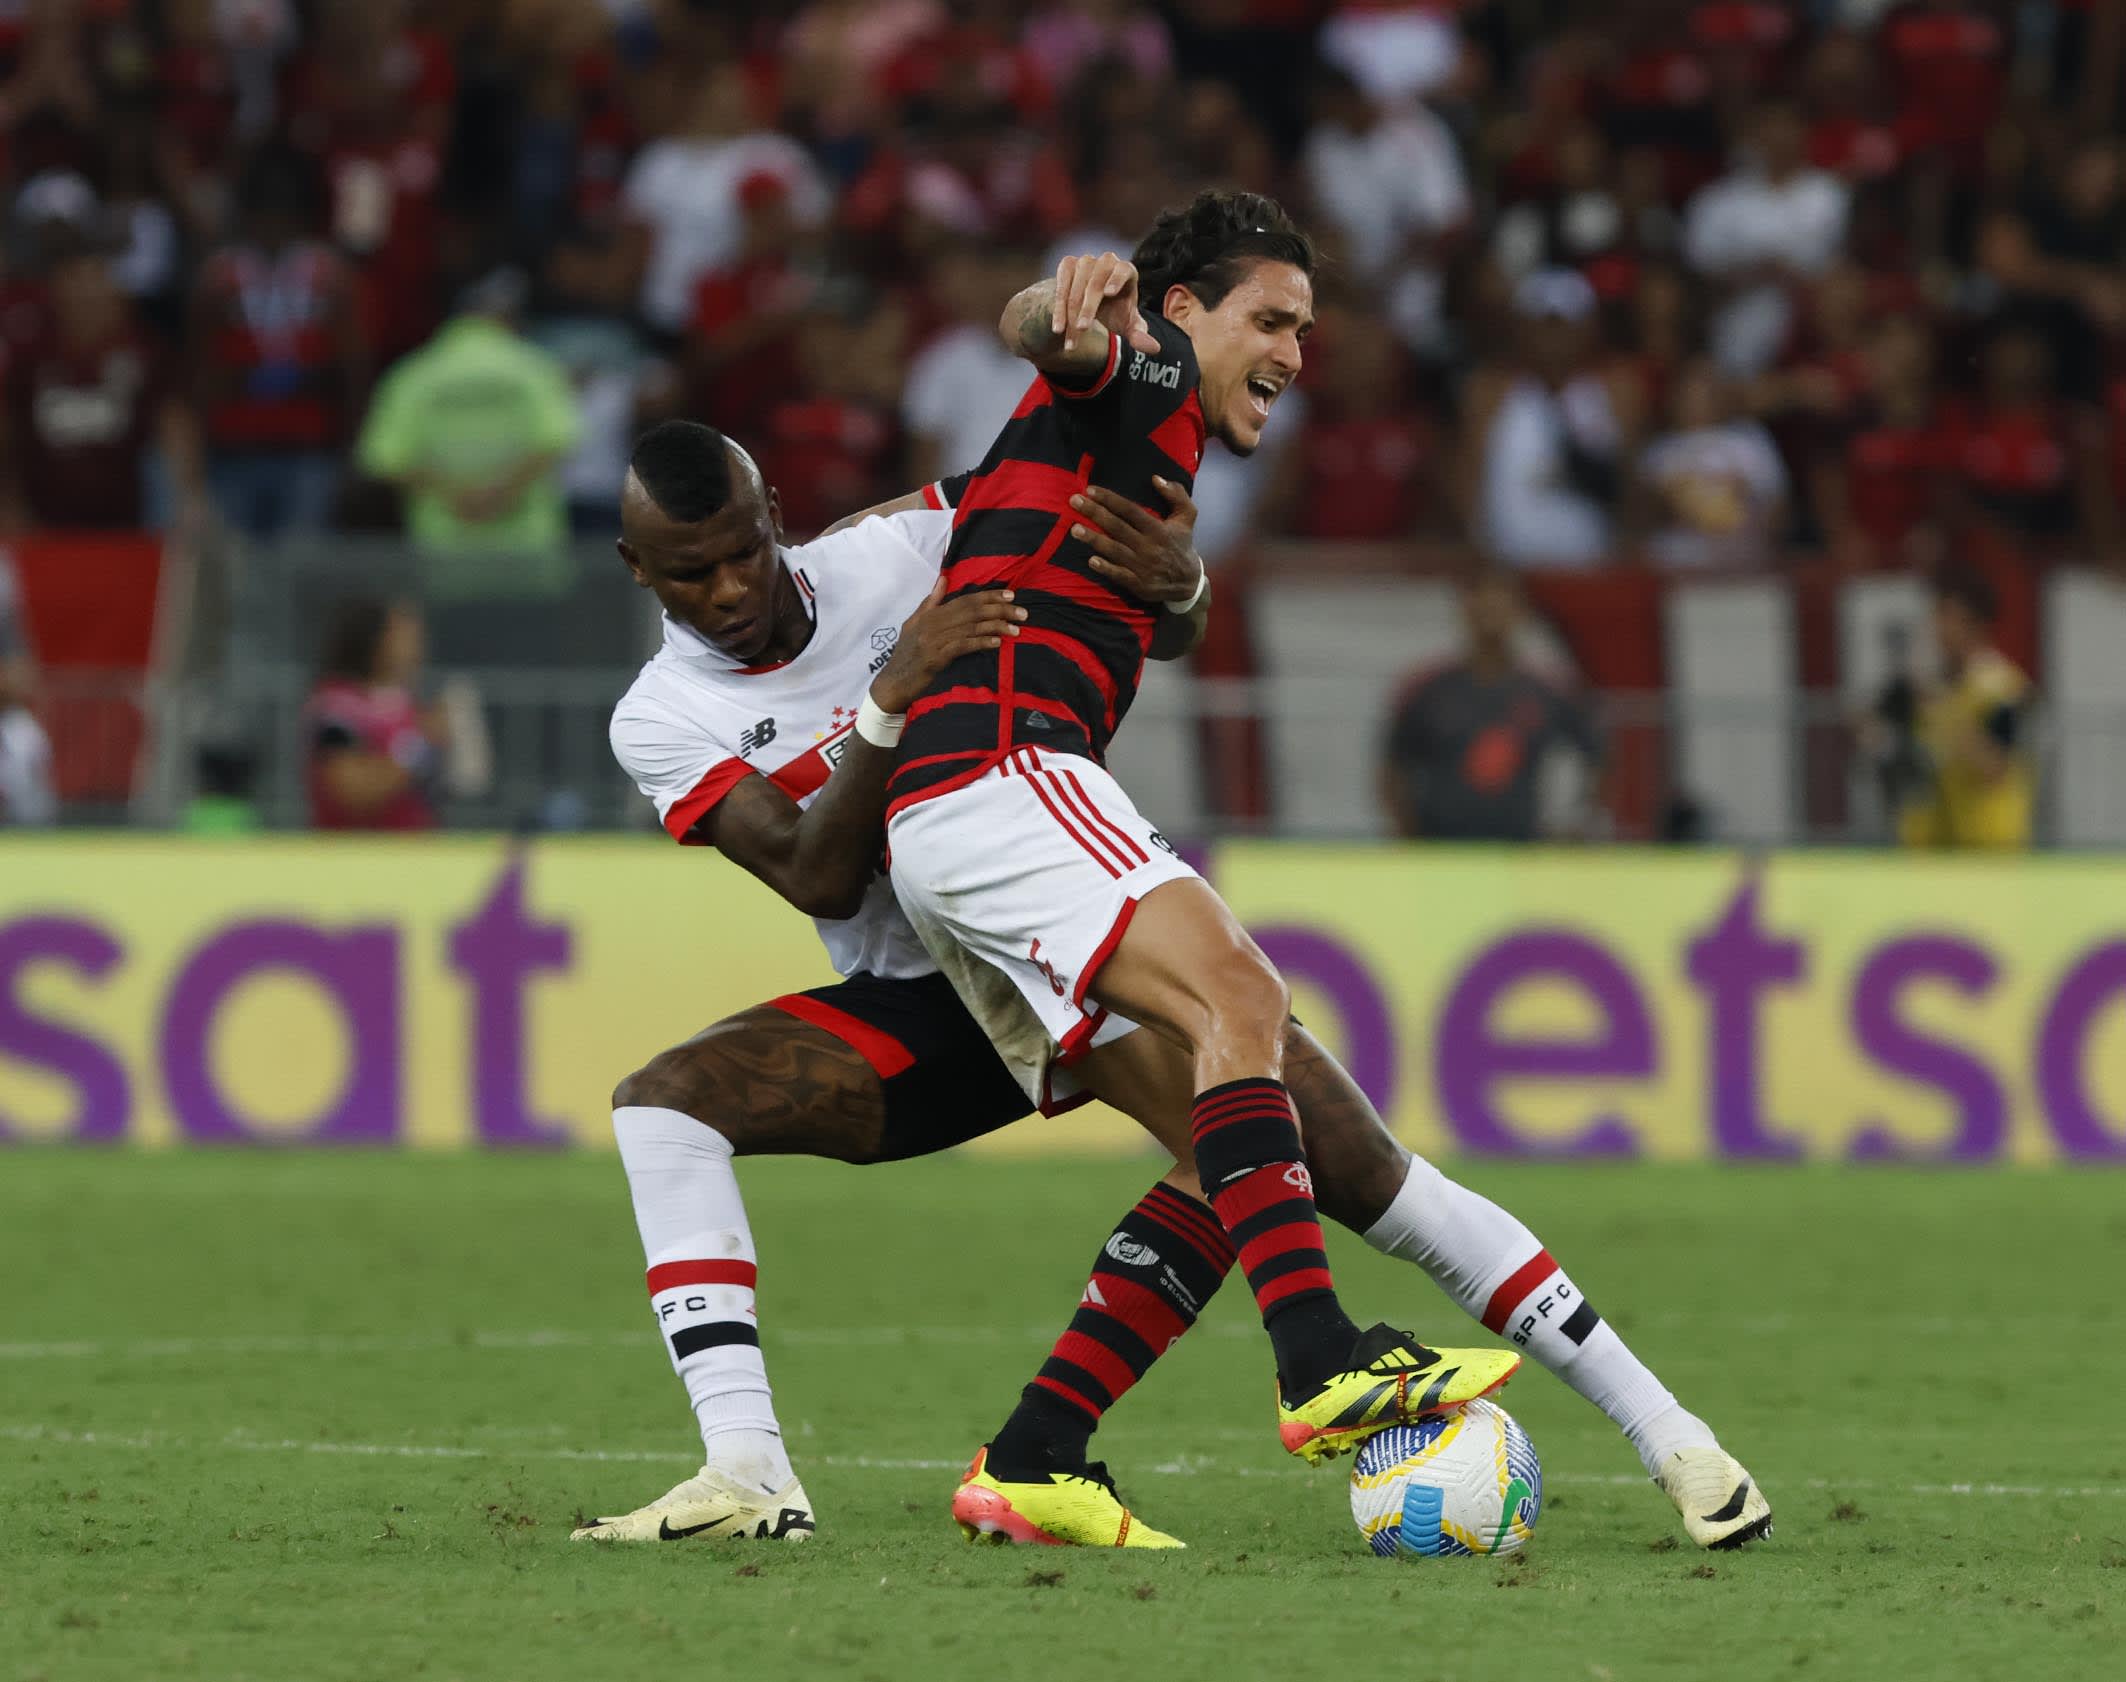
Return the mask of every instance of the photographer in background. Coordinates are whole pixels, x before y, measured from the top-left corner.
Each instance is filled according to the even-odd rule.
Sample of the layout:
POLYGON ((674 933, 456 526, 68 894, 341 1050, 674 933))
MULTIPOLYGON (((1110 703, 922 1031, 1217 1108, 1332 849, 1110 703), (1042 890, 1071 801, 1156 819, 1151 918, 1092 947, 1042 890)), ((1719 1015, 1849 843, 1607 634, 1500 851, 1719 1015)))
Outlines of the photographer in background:
POLYGON ((1886 798, 1896 816, 1898 840, 1907 847, 2023 849, 2032 843, 2034 776, 2029 749, 2033 695, 2028 677, 1992 644, 1998 605, 1991 585, 1976 571, 1948 570, 1938 576, 1934 588, 1934 631, 1942 665, 1936 678, 1914 680, 1906 667, 1884 687, 1867 730, 1886 798))

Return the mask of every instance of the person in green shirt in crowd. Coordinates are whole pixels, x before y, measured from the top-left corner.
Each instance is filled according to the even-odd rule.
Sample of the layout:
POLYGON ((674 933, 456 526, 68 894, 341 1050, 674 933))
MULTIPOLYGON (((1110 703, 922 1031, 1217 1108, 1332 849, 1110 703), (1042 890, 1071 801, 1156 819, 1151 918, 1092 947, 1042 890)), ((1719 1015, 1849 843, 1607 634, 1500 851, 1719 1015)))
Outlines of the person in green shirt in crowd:
POLYGON ((401 360, 379 383, 356 452, 363 471, 397 485, 405 499, 408 529, 424 556, 427 593, 431 598, 534 597, 565 595, 576 580, 558 466, 577 441, 581 423, 573 388, 560 362, 516 331, 527 288, 521 271, 503 268, 477 283, 462 297, 459 311, 426 345, 401 360))

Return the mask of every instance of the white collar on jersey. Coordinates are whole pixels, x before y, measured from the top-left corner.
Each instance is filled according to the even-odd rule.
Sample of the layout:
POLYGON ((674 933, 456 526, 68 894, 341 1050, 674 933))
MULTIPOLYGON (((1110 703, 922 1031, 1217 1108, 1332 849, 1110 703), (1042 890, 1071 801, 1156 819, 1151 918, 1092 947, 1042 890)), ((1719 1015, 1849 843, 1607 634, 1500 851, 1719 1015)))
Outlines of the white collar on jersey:
MULTIPOLYGON (((741 674, 773 669, 789 662, 778 662, 766 667, 747 665, 721 650, 691 627, 675 619, 668 612, 662 615, 662 645, 677 655, 698 660, 720 669, 741 674)), ((791 564, 791 551, 785 548, 778 550, 779 559, 797 587, 802 602, 816 628, 818 611, 814 587, 806 570, 791 564)))

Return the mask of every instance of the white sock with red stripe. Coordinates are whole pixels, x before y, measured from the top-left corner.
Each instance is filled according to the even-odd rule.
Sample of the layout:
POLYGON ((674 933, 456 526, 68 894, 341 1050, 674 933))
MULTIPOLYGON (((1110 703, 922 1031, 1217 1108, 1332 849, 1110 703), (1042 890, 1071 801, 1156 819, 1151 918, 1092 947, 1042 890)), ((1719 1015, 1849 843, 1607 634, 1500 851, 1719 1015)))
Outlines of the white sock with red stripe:
POLYGON ((1606 1414, 1629 1438, 1650 1474, 1676 1448, 1715 1445, 1712 1431, 1682 1407, 1654 1374, 1635 1356, 1524 1224, 1491 1201, 1450 1180, 1422 1158, 1413 1156, 1406 1180, 1385 1214, 1363 1235, 1373 1248, 1416 1264, 1466 1312, 1537 1360, 1606 1414))
POLYGON ((775 1492, 792 1478, 759 1345, 754 1300, 755 1252, 733 1166, 734 1148, 718 1132, 682 1112, 656 1107, 627 1107, 614 1110, 614 1131, 626 1173, 647 1264, 647 1282, 659 1332, 697 1415, 708 1465, 734 1479, 775 1492))

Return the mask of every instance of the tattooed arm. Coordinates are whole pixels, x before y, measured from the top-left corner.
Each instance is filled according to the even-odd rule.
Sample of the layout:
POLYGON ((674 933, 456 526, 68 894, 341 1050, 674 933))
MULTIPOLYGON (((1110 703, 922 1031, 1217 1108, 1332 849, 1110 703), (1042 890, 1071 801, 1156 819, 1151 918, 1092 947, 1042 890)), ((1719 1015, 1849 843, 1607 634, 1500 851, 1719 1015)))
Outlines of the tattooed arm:
POLYGON ((1110 336, 1118 334, 1136 348, 1155 355, 1159 349, 1138 307, 1135 266, 1111 252, 1097 256, 1062 258, 1056 277, 1022 290, 1008 303, 998 326, 1005 348, 1068 384, 1087 384, 1100 374, 1110 355, 1110 336))

